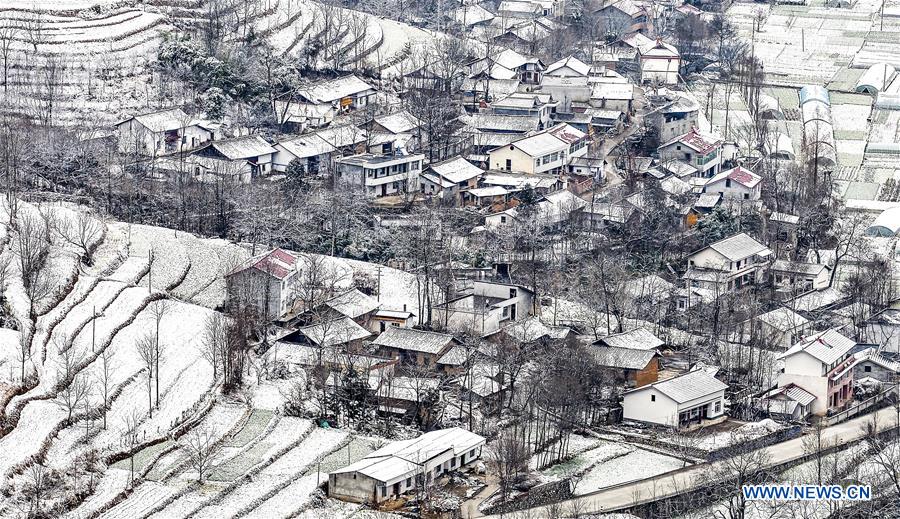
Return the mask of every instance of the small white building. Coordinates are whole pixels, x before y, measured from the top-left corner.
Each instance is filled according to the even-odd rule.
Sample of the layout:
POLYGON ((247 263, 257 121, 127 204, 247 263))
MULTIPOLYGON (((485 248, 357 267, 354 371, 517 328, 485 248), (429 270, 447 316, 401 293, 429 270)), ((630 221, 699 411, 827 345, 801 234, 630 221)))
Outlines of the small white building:
POLYGON ((703 187, 703 193, 717 193, 721 195, 723 199, 740 200, 759 200, 761 196, 761 177, 753 172, 739 166, 732 169, 724 171, 709 179, 703 187))
POLYGON ((689 285, 704 288, 714 288, 716 284, 725 285, 718 287, 722 290, 731 290, 762 281, 772 250, 743 232, 714 243, 688 256, 688 271, 684 277, 692 281, 689 285), (701 281, 706 279, 698 274, 707 271, 716 277, 708 282, 693 283, 692 271, 698 273, 696 280, 701 281))
POLYGON ((788 349, 810 330, 811 324, 806 318, 790 309, 785 307, 780 307, 757 316, 754 334, 766 344, 777 348, 788 349))
POLYGON ((228 161, 241 170, 249 173, 251 178, 272 174, 272 162, 277 150, 257 134, 219 141, 213 141, 196 152, 198 156, 207 157, 223 161, 228 161))
POLYGON ((770 273, 776 289, 800 292, 806 292, 812 290, 823 290, 829 286, 831 269, 828 265, 820 263, 809 263, 785 260, 775 260, 770 267, 770 273))
POLYGON ((336 159, 336 177, 338 183, 364 192, 370 198, 413 194, 419 191, 420 176, 424 159, 424 154, 407 155, 398 153, 389 155, 362 154, 336 159))
POLYGON ((420 181, 421 188, 423 193, 446 199, 461 201, 462 193, 470 189, 477 187, 479 178, 485 171, 461 157, 456 157, 451 159, 437 163, 431 164, 421 176, 420 181))
POLYGON ((654 46, 640 53, 640 60, 641 82, 657 85, 674 85, 678 83, 680 71, 680 55, 677 49, 673 46, 658 39, 654 46))
POLYGON ((328 495, 333 498, 358 503, 376 504, 400 495, 431 486, 442 474, 465 467, 480 457, 482 447, 485 443, 485 438, 458 427, 425 433, 417 438, 393 442, 369 454, 359 461, 329 474, 328 495))
POLYGON ((376 93, 376 88, 352 74, 347 76, 321 82, 309 87, 299 89, 296 94, 303 100, 311 104, 328 106, 337 111, 350 111, 367 106, 370 100, 376 93))
POLYGON ((119 151, 123 153, 134 153, 142 155, 157 156, 195 149, 214 139, 214 131, 209 124, 189 116, 179 108, 174 108, 156 112, 128 117, 116 124, 119 151))
POLYGON ((725 392, 728 386, 703 370, 695 370, 683 375, 646 385, 626 392, 623 396, 623 419, 656 424, 681 429, 703 424, 703 422, 724 416, 725 392))
POLYGON ((285 172, 292 161, 297 160, 302 167, 304 173, 316 174, 321 167, 330 163, 330 159, 338 149, 314 133, 309 135, 303 135, 279 142, 274 145, 275 153, 272 166, 275 171, 285 172))
POLYGON ((584 155, 587 151, 587 134, 573 127, 563 123, 531 136, 514 141, 509 145, 494 150, 489 153, 489 162, 492 168, 498 170, 514 171, 528 174, 541 173, 560 173, 567 167, 569 158, 584 155))
POLYGON ((588 77, 590 72, 591 66, 572 56, 561 59, 547 66, 544 72, 544 77, 588 77))
POLYGON ((824 415, 830 410, 839 410, 853 399, 853 363, 855 359, 852 353, 856 342, 833 329, 812 334, 804 338, 778 357, 784 361, 784 371, 778 376, 778 386, 783 387, 793 384, 803 389, 816 397, 811 409, 812 414, 824 415))

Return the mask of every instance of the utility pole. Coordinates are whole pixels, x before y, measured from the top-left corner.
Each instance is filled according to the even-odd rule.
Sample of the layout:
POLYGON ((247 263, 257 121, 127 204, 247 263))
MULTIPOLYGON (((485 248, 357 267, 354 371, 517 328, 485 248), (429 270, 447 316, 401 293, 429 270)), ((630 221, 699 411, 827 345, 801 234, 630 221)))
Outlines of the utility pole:
POLYGON ((96 305, 94 305, 93 308, 92 331, 92 354, 95 350, 96 325, 97 314, 96 309, 96 305))

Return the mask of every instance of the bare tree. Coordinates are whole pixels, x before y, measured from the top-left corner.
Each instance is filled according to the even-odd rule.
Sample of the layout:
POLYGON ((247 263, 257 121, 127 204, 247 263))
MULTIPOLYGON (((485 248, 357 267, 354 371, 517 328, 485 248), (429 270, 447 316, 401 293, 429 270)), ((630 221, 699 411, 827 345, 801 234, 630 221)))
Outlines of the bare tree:
POLYGON ((18 26, 12 20, 6 20, 7 25, 0 27, 0 58, 3 62, 2 67, 2 80, 4 89, 4 93, 8 93, 9 81, 9 76, 10 62, 13 55, 14 44, 18 36, 19 30, 18 26))
POLYGON ((99 221, 84 211, 79 210, 73 219, 62 213, 56 213, 52 219, 52 228, 62 241, 74 247, 78 250, 84 264, 88 266, 93 265, 93 251, 94 245, 103 233, 103 223, 99 221))
POLYGON ((51 238, 48 222, 41 215, 26 211, 18 213, 16 221, 16 235, 14 247, 18 260, 24 288, 29 300, 29 313, 32 320, 36 319, 36 309, 37 303, 55 290, 56 282, 46 270, 46 263, 50 253, 51 238))
POLYGON ((162 349, 160 337, 160 324, 165 315, 171 311, 174 306, 171 300, 166 299, 162 299, 153 302, 150 308, 150 313, 155 322, 154 345, 154 370, 156 377, 155 390, 156 406, 157 410, 159 406, 159 387, 160 371, 159 362, 162 355, 162 349))
POLYGON ((182 450, 187 454, 190 464, 198 474, 198 482, 203 483, 205 474, 220 449, 221 443, 217 442, 217 437, 215 431, 204 427, 193 430, 184 437, 181 443, 182 450))
POLYGON ((112 379, 116 369, 113 362, 113 348, 106 348, 101 352, 100 357, 101 362, 99 368, 98 381, 102 400, 101 409, 103 420, 103 429, 107 429, 107 413, 110 403, 110 394, 112 383, 112 379))
POLYGON ((220 373, 224 374, 223 367, 227 353, 228 329, 227 318, 220 313, 213 313, 208 316, 205 322, 203 333, 200 344, 201 353, 203 357, 210 365, 213 371, 214 379, 219 379, 220 373))
POLYGON ((28 468, 26 472, 27 479, 26 492, 30 502, 30 517, 43 517, 43 500, 45 493, 48 489, 48 484, 49 470, 43 465, 39 463, 33 463, 28 468))
POLYGON ((123 423, 124 429, 122 439, 128 451, 130 462, 130 468, 129 487, 133 486, 134 478, 134 456, 138 442, 138 437, 140 422, 140 416, 137 409, 132 409, 131 413, 126 415, 123 419, 123 423))
POLYGON ((147 372, 148 408, 149 415, 152 419, 153 413, 153 379, 154 375, 158 376, 154 370, 158 360, 156 357, 156 339, 154 335, 150 334, 145 334, 136 340, 135 344, 144 368, 147 372))

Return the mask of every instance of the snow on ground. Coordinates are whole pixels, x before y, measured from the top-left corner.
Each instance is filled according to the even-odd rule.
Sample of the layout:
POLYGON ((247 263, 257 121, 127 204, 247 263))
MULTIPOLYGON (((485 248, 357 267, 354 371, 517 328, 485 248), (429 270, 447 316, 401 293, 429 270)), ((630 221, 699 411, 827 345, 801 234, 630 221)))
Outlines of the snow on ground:
POLYGON ((4 392, 6 387, 11 387, 19 379, 19 362, 16 355, 19 345, 20 332, 5 328, 0 328, 0 395, 4 392))
POLYGON ((770 419, 765 419, 758 422, 753 422, 745 424, 731 431, 724 431, 704 436, 693 446, 707 451, 711 451, 727 447, 731 445, 748 441, 770 434, 784 428, 783 426, 770 419))
MULTIPOLYGON (((594 437, 572 434, 567 441, 568 456, 573 456, 590 450, 600 445, 602 441, 594 437)), ((546 455, 543 456, 539 453, 532 456, 529 462, 530 469, 535 470, 539 469, 541 464, 546 462, 546 455)), ((550 452, 560 449, 559 440, 549 445, 543 450, 546 452, 550 452)))
POLYGON ((575 489, 575 494, 580 495, 589 493, 604 488, 622 483, 645 479, 678 469, 683 468, 684 464, 682 460, 641 449, 635 449, 630 453, 596 465, 583 476, 578 482, 575 489))
POLYGON ((578 454, 569 460, 559 464, 554 465, 540 472, 545 479, 554 480, 584 473, 593 466, 598 465, 628 454, 635 450, 632 446, 625 444, 614 442, 604 442, 599 446, 578 454))

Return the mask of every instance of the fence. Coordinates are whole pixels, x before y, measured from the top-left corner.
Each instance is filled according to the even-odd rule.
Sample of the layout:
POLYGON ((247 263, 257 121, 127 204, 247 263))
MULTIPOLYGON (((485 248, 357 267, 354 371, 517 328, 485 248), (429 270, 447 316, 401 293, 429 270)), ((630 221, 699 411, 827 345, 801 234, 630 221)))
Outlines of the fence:
POLYGON ((895 392, 896 387, 892 385, 887 387, 877 394, 858 404, 836 414, 825 418, 823 421, 825 426, 831 426, 854 417, 862 412, 873 408, 887 398, 891 393, 895 392))

